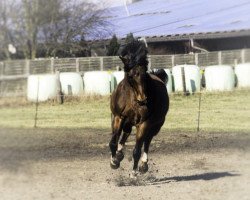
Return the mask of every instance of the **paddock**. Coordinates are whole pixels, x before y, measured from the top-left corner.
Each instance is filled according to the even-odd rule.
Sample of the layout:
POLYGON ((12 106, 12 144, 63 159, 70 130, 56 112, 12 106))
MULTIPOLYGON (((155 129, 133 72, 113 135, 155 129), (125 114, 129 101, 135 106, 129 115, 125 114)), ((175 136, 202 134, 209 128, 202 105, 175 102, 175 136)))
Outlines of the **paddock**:
POLYGON ((110 156, 108 146, 111 131, 107 129, 69 129, 65 128, 59 129, 40 128, 36 129, 22 129, 1 128, 0 133, 0 187, 1 199, 110 199, 193 199, 248 199, 250 195, 249 187, 250 183, 250 133, 206 132, 197 133, 179 132, 161 132, 152 143, 149 161, 150 171, 136 180, 129 178, 132 162, 131 158, 134 138, 130 138, 126 149, 125 158, 118 170, 112 170, 109 165, 110 156))
POLYGON ((134 132, 129 138, 125 152, 125 157, 119 169, 113 170, 109 166, 110 158, 108 143, 111 136, 109 102, 109 97, 86 97, 65 99, 63 106, 53 101, 39 104, 37 116, 37 128, 33 128, 36 105, 23 99, 0 99, 0 189, 1 199, 101 199, 193 199, 249 199, 250 173, 250 126, 249 119, 250 113, 249 90, 236 90, 232 92, 212 93, 201 93, 200 129, 197 133, 197 121, 199 94, 188 96, 177 94, 170 94, 170 111, 165 123, 159 134, 154 138, 150 147, 149 162, 149 172, 134 179, 128 178, 131 171, 132 154, 135 138, 134 132))

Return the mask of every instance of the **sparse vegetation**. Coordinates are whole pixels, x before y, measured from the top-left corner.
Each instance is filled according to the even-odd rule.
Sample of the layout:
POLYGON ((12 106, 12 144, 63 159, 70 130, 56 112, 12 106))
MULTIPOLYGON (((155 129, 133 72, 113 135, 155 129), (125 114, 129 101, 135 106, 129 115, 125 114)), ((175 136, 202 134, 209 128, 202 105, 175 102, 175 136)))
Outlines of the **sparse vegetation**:
MULTIPOLYGON (((41 128, 49 127, 50 128, 85 128, 110 129, 111 115, 109 107, 109 96, 102 97, 98 96, 90 97, 89 95, 84 97, 69 97, 65 99, 65 103, 61 105, 54 101, 50 101, 45 103, 40 103, 38 109, 38 117, 37 126, 41 128)), ((250 90, 236 90, 232 92, 218 93, 202 93, 200 129, 203 131, 246 132, 250 132, 250 90)), ((170 132, 173 131, 196 131, 197 125, 198 106, 199 94, 188 96, 186 97, 180 94, 172 94, 170 97, 170 109, 165 123, 163 127, 164 131, 170 132)), ((27 102, 23 99, 0 99, 0 127, 19 127, 32 128, 34 124, 35 108, 35 104, 27 102)))

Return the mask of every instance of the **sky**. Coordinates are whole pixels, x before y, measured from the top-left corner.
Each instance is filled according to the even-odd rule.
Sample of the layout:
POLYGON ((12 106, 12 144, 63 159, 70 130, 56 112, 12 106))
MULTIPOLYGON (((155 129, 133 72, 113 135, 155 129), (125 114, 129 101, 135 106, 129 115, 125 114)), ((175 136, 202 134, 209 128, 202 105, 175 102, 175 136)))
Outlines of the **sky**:
POLYGON ((100 4, 108 7, 112 7, 124 5, 124 3, 125 1, 130 2, 131 0, 88 0, 91 2, 100 4))

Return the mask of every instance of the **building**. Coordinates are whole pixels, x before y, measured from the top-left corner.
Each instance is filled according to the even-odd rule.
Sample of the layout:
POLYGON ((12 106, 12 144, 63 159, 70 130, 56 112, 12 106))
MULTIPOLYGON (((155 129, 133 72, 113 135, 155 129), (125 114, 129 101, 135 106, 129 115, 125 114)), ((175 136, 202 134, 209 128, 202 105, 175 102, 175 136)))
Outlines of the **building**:
MULTIPOLYGON (((116 35, 122 43, 128 33, 132 33, 136 37, 143 39, 148 43, 150 54, 173 54, 208 51, 230 50, 235 49, 250 48, 250 1, 248 0, 192 0, 142 0, 125 5, 110 8, 107 16, 111 25, 112 33, 116 35)), ((111 37, 110 35, 102 40, 108 42, 111 37)), ((91 38, 95 40, 97 38, 91 38)))

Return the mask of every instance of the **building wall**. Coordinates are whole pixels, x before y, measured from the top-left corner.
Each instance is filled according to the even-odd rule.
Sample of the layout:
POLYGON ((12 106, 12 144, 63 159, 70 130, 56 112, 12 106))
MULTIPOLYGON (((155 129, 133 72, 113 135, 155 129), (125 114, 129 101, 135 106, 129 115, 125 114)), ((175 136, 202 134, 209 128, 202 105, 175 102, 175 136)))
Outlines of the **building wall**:
MULTIPOLYGON (((250 48, 250 36, 245 36, 247 37, 238 37, 226 38, 210 39, 206 39, 194 40, 194 44, 209 51, 215 51, 232 50, 248 48, 250 48)), ((149 49, 149 53, 152 55, 157 55, 176 54, 186 54, 191 52, 195 53, 199 53, 200 52, 196 50, 191 47, 190 41, 186 40, 182 40, 184 41, 170 41, 150 42, 148 43, 149 49)))

